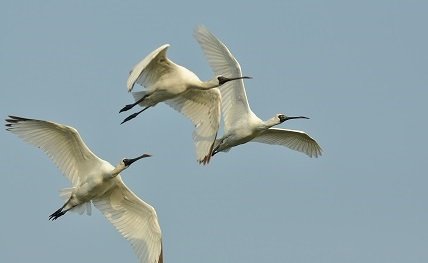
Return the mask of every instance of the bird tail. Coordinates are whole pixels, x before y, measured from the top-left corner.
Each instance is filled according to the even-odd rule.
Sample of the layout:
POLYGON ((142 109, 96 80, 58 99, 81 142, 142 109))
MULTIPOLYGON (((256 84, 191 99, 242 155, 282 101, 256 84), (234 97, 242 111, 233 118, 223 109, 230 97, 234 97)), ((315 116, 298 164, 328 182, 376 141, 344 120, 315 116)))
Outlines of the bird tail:
MULTIPOLYGON (((87 215, 91 215, 92 210, 91 203, 90 201, 79 205, 75 206, 69 210, 69 211, 77 213, 81 215, 86 212, 87 215)), ((64 199, 67 203, 70 198, 73 192, 76 188, 75 187, 71 187, 69 188, 65 188, 60 190, 60 197, 64 199)))
POLYGON ((60 194, 59 194, 61 198, 63 198, 64 201, 68 201, 70 198, 72 193, 75 188, 76 187, 71 187, 69 188, 65 188, 60 190, 60 194))
MULTIPOLYGON (((132 92, 132 94, 136 102, 145 97, 148 93, 147 91, 139 91, 137 92, 132 92)), ((144 100, 140 102, 139 105, 144 107, 149 105, 146 104, 144 100)))
POLYGON ((82 204, 76 206, 69 210, 72 212, 77 213, 80 215, 81 215, 86 212, 87 215, 91 215, 92 209, 91 205, 91 201, 89 201, 82 204))

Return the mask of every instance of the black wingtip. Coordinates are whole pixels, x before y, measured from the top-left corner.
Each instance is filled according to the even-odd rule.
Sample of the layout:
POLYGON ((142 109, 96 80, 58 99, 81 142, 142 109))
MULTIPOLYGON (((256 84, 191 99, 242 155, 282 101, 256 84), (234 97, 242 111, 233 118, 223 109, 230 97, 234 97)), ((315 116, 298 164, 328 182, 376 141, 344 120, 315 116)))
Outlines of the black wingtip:
POLYGON ((199 163, 200 164, 205 166, 205 165, 209 164, 210 160, 212 155, 210 154, 206 156, 203 158, 204 159, 198 161, 199 163))
POLYGON ((10 123, 16 123, 22 121, 27 121, 31 120, 31 119, 20 117, 12 115, 8 115, 8 118, 6 119, 5 120, 10 123))
POLYGON ((7 116, 9 117, 5 119, 6 123, 5 126, 8 127, 6 130, 10 131, 10 130, 12 127, 12 125, 18 122, 19 122, 19 117, 14 116, 10 115, 7 116))

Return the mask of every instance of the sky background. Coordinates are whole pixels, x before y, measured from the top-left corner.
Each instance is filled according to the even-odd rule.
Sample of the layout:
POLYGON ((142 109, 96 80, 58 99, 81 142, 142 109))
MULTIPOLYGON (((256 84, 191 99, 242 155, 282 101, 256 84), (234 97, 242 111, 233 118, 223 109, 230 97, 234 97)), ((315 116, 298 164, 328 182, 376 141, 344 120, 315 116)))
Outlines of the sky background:
MULTIPOLYGON (((154 155, 135 164, 122 174, 124 181, 138 196, 156 208, 162 230, 165 262, 209 263, 228 262, 322 262, 331 263, 374 262, 428 262, 428 175, 425 163, 427 156, 428 68, 427 1, 255 1, 144 1, 0 1, 0 71, 1 81, 0 112, 3 119, 9 114, 53 121, 74 126, 94 153, 115 165, 124 157, 135 157, 146 152, 154 155), (137 62, 163 43, 171 44, 168 54, 170 59, 192 70, 203 80, 211 79, 213 74, 192 34, 195 27, 202 23, 228 46, 240 63, 244 74, 254 78, 245 82, 252 110, 262 119, 268 119, 277 113, 309 116, 310 120, 290 121, 278 126, 306 131, 325 149, 322 158, 314 159, 282 147, 251 143, 217 155, 209 166, 203 167, 196 163, 192 136, 193 126, 189 120, 162 103, 124 125, 118 125, 127 115, 119 114, 119 109, 133 100, 126 90, 127 73, 137 62)), ((2 174, 0 197, 1 215, 0 262, 138 262, 129 244, 97 210, 89 217, 71 213, 52 223, 47 217, 64 203, 57 191, 71 185, 44 153, 4 130, 0 135, 2 174)))

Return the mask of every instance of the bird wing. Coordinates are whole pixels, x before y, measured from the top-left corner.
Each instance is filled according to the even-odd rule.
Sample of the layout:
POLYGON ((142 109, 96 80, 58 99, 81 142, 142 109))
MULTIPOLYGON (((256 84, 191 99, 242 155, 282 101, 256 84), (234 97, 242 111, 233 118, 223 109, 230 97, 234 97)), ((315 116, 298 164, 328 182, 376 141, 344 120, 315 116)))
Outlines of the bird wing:
POLYGON ((153 51, 137 64, 134 67, 130 72, 127 82, 128 91, 131 91, 136 83, 140 84, 142 86, 149 87, 153 83, 154 83, 164 74, 170 70, 171 62, 167 59, 166 54, 169 44, 165 44, 153 51))
POLYGON ((220 91, 216 88, 208 90, 200 90, 190 89, 179 96, 173 99, 165 101, 165 103, 192 120, 192 121, 195 126, 195 130, 193 133, 193 139, 195 143, 197 160, 203 164, 208 164, 212 154, 213 147, 219 127, 221 112, 221 96, 220 91))
POLYGON ((293 150, 298 151, 304 153, 310 157, 316 157, 321 156, 322 152, 321 148, 316 141, 304 132, 295 130, 284 129, 274 128, 270 128, 257 137, 251 141, 257 142, 276 145, 280 145, 285 146, 293 150))
MULTIPOLYGON (((195 29, 194 36, 199 43, 207 59, 215 74, 227 77, 238 77, 242 76, 241 68, 238 62, 226 46, 203 26, 200 26, 195 29)), ((243 80, 242 79, 228 82, 219 87, 222 97, 222 108, 225 130, 230 130, 238 120, 242 120, 245 116, 249 116, 253 114, 248 103, 243 80)))
POLYGON ((161 230, 158 221, 156 212, 154 208, 142 200, 131 191, 123 182, 119 176, 117 176, 116 186, 102 197, 93 200, 94 206, 100 210, 104 215, 114 226, 124 238, 128 240, 139 258, 140 262, 162 263, 162 251, 161 230))
POLYGON ((7 130, 15 134, 27 142, 43 150, 59 168, 66 177, 72 182, 73 186, 79 185, 81 181, 85 181, 89 167, 96 165, 94 162, 104 163, 105 161, 96 156, 86 145, 75 128, 68 126, 48 121, 30 119, 14 116, 9 116, 9 119, 6 119, 7 130))

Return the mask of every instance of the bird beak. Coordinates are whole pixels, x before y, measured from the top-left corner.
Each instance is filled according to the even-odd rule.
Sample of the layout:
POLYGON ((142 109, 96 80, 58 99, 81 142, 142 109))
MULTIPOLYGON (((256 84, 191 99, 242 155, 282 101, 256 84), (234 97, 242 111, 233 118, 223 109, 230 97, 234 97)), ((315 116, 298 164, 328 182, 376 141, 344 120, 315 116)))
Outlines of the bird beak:
POLYGON ((135 161, 139 161, 138 160, 146 157, 150 157, 153 155, 148 154, 144 154, 140 156, 135 158, 131 159, 128 160, 128 166, 135 162, 135 161))
POLYGON ((223 77, 220 83, 220 85, 224 84, 225 83, 233 80, 244 79, 252 79, 252 77, 246 76, 242 76, 240 77, 235 77, 231 78, 223 77))
POLYGON ((310 118, 303 116, 294 116, 292 117, 285 117, 285 118, 284 122, 285 121, 292 119, 310 119, 310 118))

